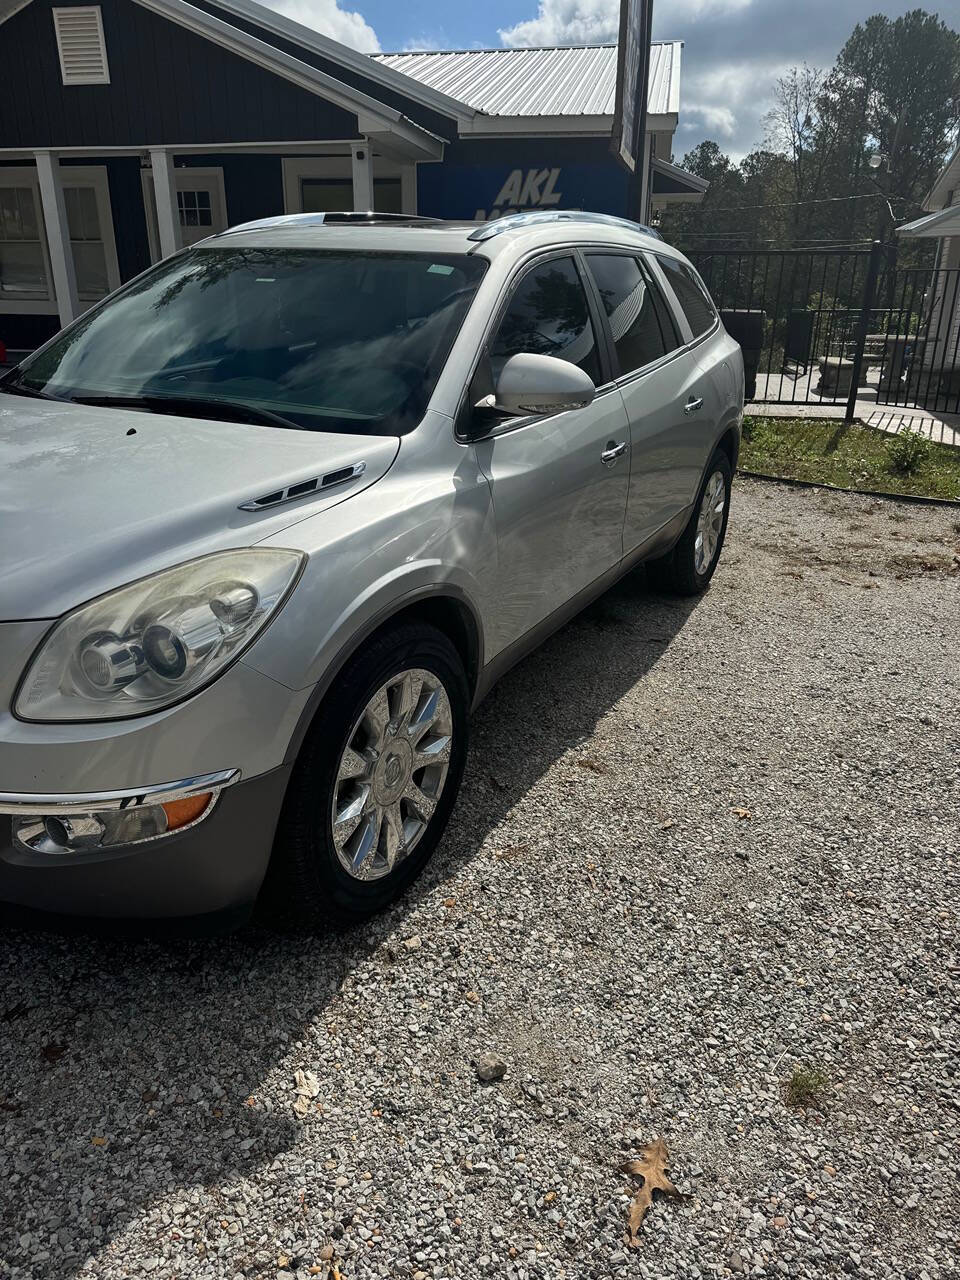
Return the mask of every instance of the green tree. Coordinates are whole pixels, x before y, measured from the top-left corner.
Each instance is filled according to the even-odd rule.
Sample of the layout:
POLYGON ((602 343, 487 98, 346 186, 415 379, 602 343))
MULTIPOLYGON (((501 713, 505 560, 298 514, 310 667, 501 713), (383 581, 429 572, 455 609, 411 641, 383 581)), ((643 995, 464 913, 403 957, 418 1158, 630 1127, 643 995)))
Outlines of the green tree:
POLYGON ((891 239, 897 222, 919 210, 923 197, 939 172, 958 122, 957 97, 960 90, 960 36, 937 16, 917 9, 893 20, 878 14, 857 25, 840 53, 817 102, 820 121, 816 146, 825 154, 829 152, 831 185, 839 189, 845 182, 856 194, 878 193, 867 217, 851 209, 845 221, 852 231, 858 227, 881 238, 891 239), (879 168, 870 170, 869 157, 880 157, 879 168))

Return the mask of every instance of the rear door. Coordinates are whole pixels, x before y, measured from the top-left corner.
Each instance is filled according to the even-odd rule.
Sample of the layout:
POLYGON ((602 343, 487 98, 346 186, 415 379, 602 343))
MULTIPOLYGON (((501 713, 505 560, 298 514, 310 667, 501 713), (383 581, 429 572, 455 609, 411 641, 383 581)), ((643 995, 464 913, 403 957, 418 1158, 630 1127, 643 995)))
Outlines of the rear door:
POLYGON ((701 431, 696 402, 701 399, 702 370, 666 300, 655 273, 639 253, 623 250, 585 250, 585 258, 605 313, 614 350, 616 381, 629 423, 631 444, 630 485, 623 542, 627 555, 643 545, 692 502, 699 477, 693 479, 701 431))
POLYGON ((699 373, 693 398, 685 401, 686 432, 685 485, 691 502, 695 498, 703 473, 722 428, 727 395, 722 392, 733 383, 728 369, 725 383, 718 371, 716 353, 727 348, 716 308, 704 283, 688 262, 662 254, 651 255, 664 283, 665 289, 681 327, 686 326, 691 344, 690 355, 696 362, 699 373))
POLYGON ((610 378, 606 353, 598 339, 598 316, 587 293, 575 254, 567 251, 536 259, 516 280, 483 359, 492 386, 507 357, 522 352, 546 354, 572 362, 588 373, 599 388, 594 402, 583 408, 551 415, 506 419, 475 445, 478 462, 490 481, 496 522, 499 559, 494 620, 494 652, 515 641, 621 562, 629 473, 629 435, 622 401, 610 378))

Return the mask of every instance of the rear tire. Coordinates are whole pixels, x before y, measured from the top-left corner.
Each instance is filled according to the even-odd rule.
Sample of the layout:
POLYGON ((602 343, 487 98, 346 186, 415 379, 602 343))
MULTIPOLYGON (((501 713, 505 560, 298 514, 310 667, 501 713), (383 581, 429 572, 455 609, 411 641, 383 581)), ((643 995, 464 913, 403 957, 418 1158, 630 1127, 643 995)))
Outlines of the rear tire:
POLYGON ((648 579, 656 589, 666 594, 689 596, 700 594, 707 588, 718 563, 725 536, 729 512, 732 478, 731 466, 726 453, 718 449, 712 457, 697 496, 690 519, 682 535, 669 554, 647 563, 648 579))
POLYGON ((270 870, 267 901, 274 912, 312 925, 324 921, 347 925, 377 912, 399 897, 423 870, 445 830, 459 788, 467 752, 469 691, 463 665, 451 641, 434 627, 412 621, 381 633, 347 663, 314 719, 294 767, 280 819, 270 870))

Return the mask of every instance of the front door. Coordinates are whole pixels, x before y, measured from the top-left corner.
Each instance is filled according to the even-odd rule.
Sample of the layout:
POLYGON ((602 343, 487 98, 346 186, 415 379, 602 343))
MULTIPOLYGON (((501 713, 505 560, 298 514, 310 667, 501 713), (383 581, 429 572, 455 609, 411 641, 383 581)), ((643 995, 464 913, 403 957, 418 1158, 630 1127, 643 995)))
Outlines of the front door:
MULTIPOLYGON (((228 225, 222 167, 181 167, 174 170, 181 239, 183 246, 189 246, 211 235, 226 229, 228 225)), ((157 223, 155 192, 152 173, 143 170, 143 186, 152 261, 159 260, 159 238, 157 223)))
MULTIPOLYGON (((478 460, 491 485, 497 529, 498 553, 497 596, 492 606, 491 656, 518 639, 619 563, 629 478, 628 428, 622 400, 612 383, 588 407, 543 417, 509 420, 476 445, 478 460)), ((572 254, 545 259, 528 269, 516 286, 488 351, 493 381, 508 356, 522 352, 548 354, 577 364, 599 385, 605 381, 596 333, 580 274, 572 254)))

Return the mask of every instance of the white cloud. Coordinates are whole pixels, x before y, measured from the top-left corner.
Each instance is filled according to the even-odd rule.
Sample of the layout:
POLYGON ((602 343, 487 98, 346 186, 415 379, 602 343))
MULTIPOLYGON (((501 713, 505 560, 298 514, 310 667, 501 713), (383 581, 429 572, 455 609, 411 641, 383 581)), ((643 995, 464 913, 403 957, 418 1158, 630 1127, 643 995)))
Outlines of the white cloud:
POLYGON ((380 52, 381 47, 376 32, 359 12, 342 9, 336 0, 265 0, 269 6, 283 15, 361 52, 368 53, 380 52))
POLYGON ((448 47, 448 43, 434 36, 424 34, 418 37, 412 37, 403 44, 400 51, 406 53, 439 51, 448 47))
POLYGON ((619 24, 619 0, 540 0, 537 17, 498 31, 503 44, 509 47, 567 44, 611 43, 616 41, 619 24))
POLYGON ((733 143, 729 150, 735 159, 740 159, 747 149, 760 143, 757 123, 771 103, 773 88, 777 78, 785 72, 788 64, 765 56, 758 59, 733 61, 694 67, 683 73, 683 89, 681 103, 681 130, 685 133, 694 132, 721 142, 733 143), (752 137, 741 137, 745 128, 751 129, 752 137))
MULTIPOLYGON (((618 37, 620 5, 619 0, 539 0, 537 17, 498 31, 502 43, 509 47, 540 45, 564 45, 586 43, 615 43, 618 37)), ((750 6, 754 0, 674 0, 666 11, 668 18, 654 10, 658 23, 684 23, 709 14, 734 12, 750 6)), ((678 34, 671 30, 667 36, 672 37, 678 34)))
POLYGON ((732 138, 737 130, 737 115, 727 107, 689 102, 684 105, 682 129, 686 131, 692 130, 710 137, 715 140, 732 138))

